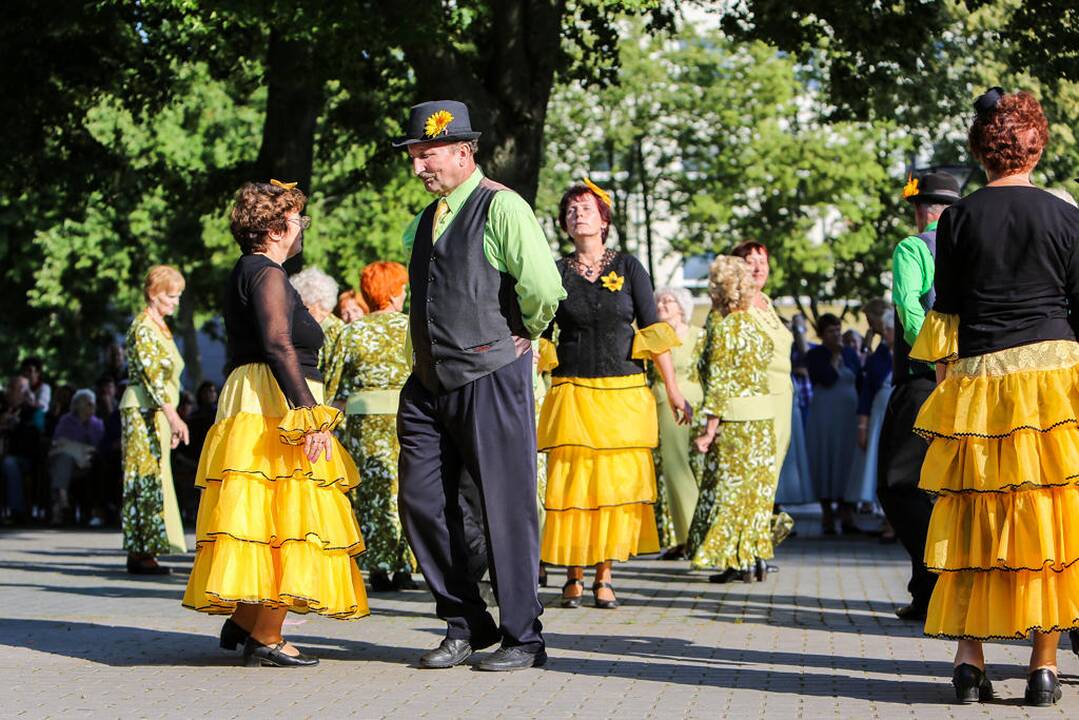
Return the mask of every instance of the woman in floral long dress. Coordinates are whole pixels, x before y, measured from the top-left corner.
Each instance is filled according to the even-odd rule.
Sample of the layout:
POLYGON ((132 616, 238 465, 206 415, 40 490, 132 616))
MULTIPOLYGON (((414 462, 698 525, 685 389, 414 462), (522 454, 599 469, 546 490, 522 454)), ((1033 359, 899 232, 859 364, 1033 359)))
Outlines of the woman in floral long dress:
POLYGON ((123 495, 121 516, 124 548, 127 552, 127 570, 133 574, 167 574, 169 569, 156 563, 156 555, 187 552, 184 534, 172 477, 170 453, 180 442, 188 443, 188 429, 176 410, 184 364, 164 318, 176 311, 186 282, 180 272, 170 266, 158 265, 149 271, 143 286, 147 307, 136 317, 127 334, 126 345, 131 381, 120 403, 123 463, 123 495))
POLYGON ((693 569, 715 568, 721 571, 709 579, 714 582, 762 580, 767 567, 763 562, 773 557, 772 513, 779 469, 775 415, 769 369, 774 353, 774 341, 757 313, 749 311, 754 292, 748 265, 740 257, 717 256, 709 276, 713 307, 706 322, 703 352, 699 362, 699 375, 704 396, 700 416, 706 427, 694 441, 697 451, 705 454, 699 497, 685 548, 693 569))
POLYGON ((408 329, 408 316, 402 312, 408 279, 406 269, 400 263, 376 262, 366 267, 361 276, 361 291, 371 312, 346 326, 339 338, 335 354, 330 357, 327 385, 336 388, 336 397, 346 403, 347 423, 339 432, 341 442, 357 461, 362 481, 352 492, 353 505, 362 512, 361 527, 367 551, 356 559, 370 573, 370 590, 379 592, 416 588, 411 576, 414 559, 402 531, 397 508, 399 442, 396 431, 396 413, 399 393, 410 373, 404 350, 408 329))

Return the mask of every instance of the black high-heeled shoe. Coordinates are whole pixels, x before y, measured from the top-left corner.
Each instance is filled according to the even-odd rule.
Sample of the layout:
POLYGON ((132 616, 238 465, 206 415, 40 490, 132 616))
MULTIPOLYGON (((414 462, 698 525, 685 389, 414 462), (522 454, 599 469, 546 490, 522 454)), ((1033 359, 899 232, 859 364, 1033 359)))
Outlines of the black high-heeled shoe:
POLYGON ((561 608, 575 609, 580 607, 582 601, 584 584, 582 579, 571 578, 566 581, 562 587, 561 608), (580 585, 582 588, 582 595, 578 595, 573 597, 567 597, 565 594, 566 590, 575 585, 580 585))
POLYGON ((238 645, 245 643, 249 636, 249 632, 245 630, 237 623, 230 618, 225 620, 220 632, 220 647, 227 650, 236 650, 238 645))
POLYGON ((1057 676, 1053 671, 1047 668, 1039 668, 1029 674, 1024 700, 1026 705, 1037 707, 1047 707, 1056 703, 1062 696, 1061 685, 1057 676))
POLYGON ((756 558, 753 570, 756 582, 760 582, 764 581, 769 573, 778 572, 779 568, 775 565, 771 565, 761 558, 756 558))
POLYGON ((403 571, 396 571, 392 578, 392 584, 394 588, 399 591, 414 590, 420 588, 412 577, 411 573, 403 571))
POLYGON ((984 670, 964 662, 954 668, 952 682, 955 689, 957 702, 961 704, 971 704, 977 702, 985 702, 993 699, 994 695, 992 686, 984 670))
POLYGON ((607 600, 602 600, 599 598, 598 591, 604 588, 610 589, 613 595, 613 586, 608 582, 597 581, 593 583, 592 588, 594 599, 594 604, 596 608, 603 609, 617 609, 619 605, 617 599, 607 600))
POLYGON ((1079 630, 1073 630, 1069 632, 1069 637, 1072 648, 1073 653, 1079 656, 1079 630))
POLYGON ((285 639, 272 646, 263 645, 249 636, 245 644, 243 658, 245 667, 273 666, 278 667, 308 667, 318 665, 318 658, 301 653, 295 656, 287 655, 281 651, 286 644, 285 639))

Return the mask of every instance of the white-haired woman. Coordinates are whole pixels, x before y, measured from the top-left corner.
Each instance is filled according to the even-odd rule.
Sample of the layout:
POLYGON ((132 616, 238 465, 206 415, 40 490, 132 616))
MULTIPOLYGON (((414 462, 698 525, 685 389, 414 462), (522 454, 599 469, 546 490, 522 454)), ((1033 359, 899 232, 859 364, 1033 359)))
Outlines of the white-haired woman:
MULTIPOLYGON (((669 405, 665 384, 659 373, 653 373, 652 391, 656 400, 660 442, 654 454, 657 476, 657 498, 655 513, 661 547, 668 548, 663 558, 670 559, 681 558, 698 497, 697 478, 691 465, 690 448, 690 429, 688 425, 679 425, 667 409, 669 405)), ((657 320, 669 323, 681 341, 681 345, 670 350, 676 378, 686 401, 693 407, 698 406, 703 396, 696 378, 696 363, 704 330, 691 324, 694 298, 686 288, 663 287, 655 292, 657 320)))
POLYGON ((704 397, 701 409, 704 430, 693 440, 697 451, 705 454, 698 501, 685 548, 693 569, 715 568, 721 572, 709 579, 721 583, 739 579, 749 582, 764 577, 765 561, 774 556, 772 514, 779 469, 777 453, 777 423, 771 398, 777 381, 790 385, 789 375, 775 381, 770 370, 775 350, 772 334, 759 314, 749 311, 756 292, 747 262, 736 256, 718 256, 710 269, 709 292, 714 306, 707 319, 698 370, 704 397))
MULTIPOLYGON (((319 268, 309 267, 291 277, 290 282, 299 294, 304 305, 312 317, 320 326, 325 337, 325 342, 319 354, 319 369, 324 372, 335 352, 341 332, 345 326, 345 322, 333 313, 337 305, 339 286, 335 280, 319 268)), ((326 397, 330 398, 334 397, 335 388, 327 386, 326 397)))
MULTIPOLYGON (((91 471, 94 455, 105 433, 104 421, 95 416, 96 398, 92 390, 80 389, 73 396, 69 412, 60 418, 55 429, 49 455, 49 475, 52 498, 52 525, 60 525, 71 520, 72 483, 86 480, 91 471)), ((92 502, 97 502, 99 498, 92 498, 92 502)))
MULTIPOLYGON (((858 419, 857 451, 845 499, 851 503, 876 503, 878 452, 880 433, 888 401, 892 391, 891 377, 893 368, 892 347, 894 340, 894 310, 881 299, 875 299, 866 304, 863 310, 872 334, 878 335, 881 339, 874 351, 867 358, 864 368, 863 382, 859 394, 857 414, 858 419)), ((895 538, 888 527, 885 531, 885 538, 895 538)))

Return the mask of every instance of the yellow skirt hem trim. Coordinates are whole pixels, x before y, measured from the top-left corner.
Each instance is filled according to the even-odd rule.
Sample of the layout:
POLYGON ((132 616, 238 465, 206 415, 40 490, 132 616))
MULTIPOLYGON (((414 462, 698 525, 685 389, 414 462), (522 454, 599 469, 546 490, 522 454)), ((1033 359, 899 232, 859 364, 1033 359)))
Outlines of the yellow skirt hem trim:
POLYGON ((992 641, 997 640, 1025 640, 1032 632, 1047 633, 1068 632, 1079 629, 1079 616, 1070 625, 1045 628, 1039 625, 1031 626, 1024 630, 1018 630, 1015 634, 1009 635, 998 634, 994 635, 979 635, 924 632, 926 637, 954 640, 992 641))
POLYGON ((204 545, 213 544, 216 540, 216 536, 224 536, 236 541, 264 545, 274 548, 281 548, 285 543, 296 542, 308 542, 313 539, 320 545, 323 552, 345 552, 351 557, 356 557, 366 552, 365 542, 361 539, 347 546, 331 546, 329 541, 322 538, 318 533, 313 531, 309 532, 303 537, 295 537, 279 539, 274 535, 268 540, 261 540, 241 537, 226 531, 207 531, 204 536, 196 539, 196 549, 204 545), (351 551, 360 548, 355 552, 351 551))

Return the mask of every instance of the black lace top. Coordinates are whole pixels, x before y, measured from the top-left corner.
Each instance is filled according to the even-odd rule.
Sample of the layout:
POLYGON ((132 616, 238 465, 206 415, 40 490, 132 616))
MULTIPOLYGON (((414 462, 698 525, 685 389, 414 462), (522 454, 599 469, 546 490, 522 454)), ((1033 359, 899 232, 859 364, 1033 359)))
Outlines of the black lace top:
POLYGON ((291 407, 310 407, 317 404, 304 378, 321 381, 322 377, 317 367, 318 354, 324 340, 323 332, 304 306, 298 293, 289 282, 283 267, 262 254, 241 256, 231 272, 224 304, 224 316, 227 339, 227 361, 226 373, 239 366, 250 363, 267 363, 291 407))
POLYGON ((631 352, 635 334, 634 321, 641 330, 657 322, 657 314, 651 279, 639 261, 631 255, 617 253, 595 281, 589 281, 573 270, 565 257, 557 262, 567 296, 559 305, 553 323, 543 336, 552 339, 554 327, 558 327, 557 357, 559 363, 552 374, 557 377, 606 377, 623 376, 643 372, 643 361, 631 359, 631 352))

